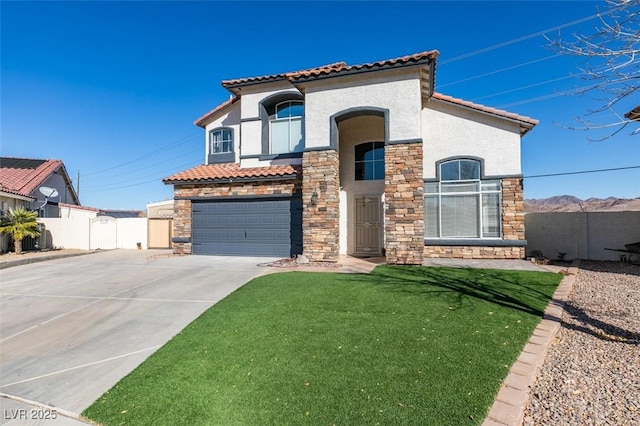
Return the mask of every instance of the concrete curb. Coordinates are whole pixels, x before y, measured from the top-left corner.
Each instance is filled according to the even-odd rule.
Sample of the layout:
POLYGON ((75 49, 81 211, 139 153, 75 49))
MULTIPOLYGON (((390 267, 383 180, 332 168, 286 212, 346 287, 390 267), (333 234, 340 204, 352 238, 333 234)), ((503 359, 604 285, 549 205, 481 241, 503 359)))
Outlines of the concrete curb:
POLYGON ((538 370, 542 365, 549 347, 552 343, 561 324, 563 309, 572 290, 579 268, 579 261, 574 261, 556 290, 551 301, 545 310, 543 318, 534 331, 531 337, 505 379, 485 420, 481 425, 486 426, 521 426, 524 419, 524 411, 530 395, 530 390, 535 381, 538 370))
MULTIPOLYGON (((74 413, 60 408, 30 400, 25 398, 0 392, 0 398, 11 400, 23 407, 26 407, 23 413, 30 413, 34 409, 38 409, 50 413, 55 413, 55 416, 52 420, 59 418, 58 416, 63 416, 71 423, 81 425, 83 424, 96 425, 98 424, 88 419, 83 418, 80 414, 74 413)), ((4 415, 5 419, 7 414, 5 409, 4 415)))
POLYGON ((2 261, 0 263, 0 270, 22 265, 52 260, 85 255, 90 254, 96 253, 99 251, 88 251, 84 252, 61 254, 51 254, 53 255, 34 257, 21 259, 2 261))

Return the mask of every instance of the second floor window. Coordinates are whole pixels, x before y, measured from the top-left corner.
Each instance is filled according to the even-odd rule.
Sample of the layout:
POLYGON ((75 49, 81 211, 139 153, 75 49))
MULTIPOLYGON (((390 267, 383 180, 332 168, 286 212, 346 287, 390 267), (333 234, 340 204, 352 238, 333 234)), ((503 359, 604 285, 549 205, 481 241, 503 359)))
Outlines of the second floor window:
POLYGON ((286 101, 277 104, 275 107, 275 115, 270 120, 270 153, 273 154, 300 152, 304 150, 304 129, 303 125, 304 109, 303 101, 286 101))
POLYGON ((233 152, 233 138, 231 129, 217 129, 210 132, 210 154, 224 153, 228 153, 233 152))
POLYGON ((384 142, 367 142, 355 146, 355 180, 380 180, 385 178, 384 146, 384 142))

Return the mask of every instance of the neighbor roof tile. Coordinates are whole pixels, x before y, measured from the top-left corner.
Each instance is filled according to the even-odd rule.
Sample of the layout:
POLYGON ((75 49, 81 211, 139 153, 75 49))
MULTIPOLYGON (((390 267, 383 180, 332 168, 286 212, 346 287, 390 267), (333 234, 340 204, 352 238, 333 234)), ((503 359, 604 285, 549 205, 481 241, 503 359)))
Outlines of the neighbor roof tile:
POLYGON ((0 158, 0 190, 18 195, 29 197, 33 191, 45 181, 54 171, 63 166, 62 160, 40 160, 6 157, 0 158))

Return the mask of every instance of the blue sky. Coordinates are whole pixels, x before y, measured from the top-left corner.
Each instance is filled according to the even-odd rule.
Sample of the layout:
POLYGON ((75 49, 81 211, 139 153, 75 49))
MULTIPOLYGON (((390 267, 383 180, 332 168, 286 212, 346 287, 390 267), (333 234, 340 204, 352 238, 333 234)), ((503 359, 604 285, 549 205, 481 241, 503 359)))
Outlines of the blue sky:
MULTIPOLYGON (((522 139, 523 176, 640 166, 640 136, 630 136, 631 126, 604 142, 588 141, 600 134, 565 128, 577 124, 573 117, 600 105, 598 93, 564 97, 560 93, 590 84, 575 76, 583 59, 555 54, 541 32, 595 15, 597 6, 606 10, 604 2, 574 1, 430 2, 14 2, 1 1, 1 152, 3 156, 62 159, 75 184, 80 174, 80 198, 83 205, 113 209, 144 209, 147 203, 172 198, 172 187, 163 185, 162 178, 204 162, 204 131, 192 124, 195 119, 230 97, 220 85, 221 80, 298 70, 340 61, 359 64, 435 49, 440 50, 435 89, 441 93, 540 119, 540 124, 522 139)), ((612 196, 630 198, 640 197, 640 169, 525 179, 525 199, 567 194, 583 198, 612 196)), ((570 39, 573 33, 591 34, 598 20, 592 19, 547 33, 548 37, 570 39)), ((621 105, 630 109, 640 103, 637 96, 621 105)))

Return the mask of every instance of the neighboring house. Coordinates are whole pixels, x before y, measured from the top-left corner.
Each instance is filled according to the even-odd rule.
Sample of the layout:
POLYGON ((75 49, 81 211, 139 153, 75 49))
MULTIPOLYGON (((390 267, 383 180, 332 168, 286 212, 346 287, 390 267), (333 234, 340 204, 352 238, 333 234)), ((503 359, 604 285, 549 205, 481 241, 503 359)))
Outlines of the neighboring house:
POLYGON ((176 253, 223 255, 290 256, 302 253, 312 261, 334 261, 342 254, 361 256, 385 255, 389 263, 421 264, 424 257, 525 258, 522 174, 520 156, 520 138, 537 124, 537 120, 435 93, 434 86, 437 50, 352 67, 342 62, 302 71, 222 81, 233 97, 194 122, 206 131, 206 164, 167 177, 163 181, 174 186, 175 213, 173 246, 176 253))
POLYGON ((174 199, 157 202, 149 203, 146 205, 147 209, 147 217, 151 219, 168 218, 173 218, 174 214, 174 199))
POLYGON ((59 217, 63 219, 90 218, 96 218, 101 211, 100 209, 84 206, 75 205, 63 203, 59 203, 58 206, 60 212, 59 217))
POLYGON ((73 205, 80 205, 78 197, 62 161, 4 157, 0 157, 0 191, 3 212, 13 207, 23 206, 28 209, 38 211, 40 217, 59 217, 59 212, 58 204, 63 203, 73 205), (55 189, 55 193, 48 192, 48 188, 55 189))
MULTIPOLYGON (((8 209, 22 206, 30 210, 38 211, 39 217, 59 217, 60 213, 59 204, 64 203, 71 205, 81 205, 62 161, 5 157, 0 157, 0 214, 4 214, 8 209), (50 191, 55 188, 55 192, 50 191)), ((6 251, 8 247, 8 236, 4 235, 2 239, 0 250, 6 251)))
POLYGON ((142 218, 146 217, 146 212, 142 210, 113 210, 101 209, 97 216, 107 216, 112 217, 117 219, 120 218, 142 218))

